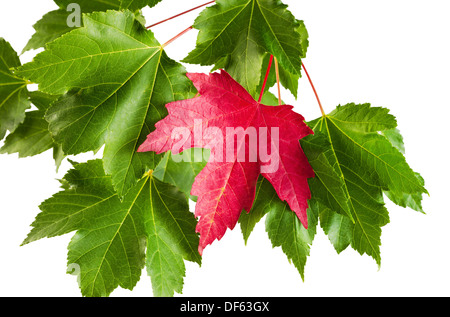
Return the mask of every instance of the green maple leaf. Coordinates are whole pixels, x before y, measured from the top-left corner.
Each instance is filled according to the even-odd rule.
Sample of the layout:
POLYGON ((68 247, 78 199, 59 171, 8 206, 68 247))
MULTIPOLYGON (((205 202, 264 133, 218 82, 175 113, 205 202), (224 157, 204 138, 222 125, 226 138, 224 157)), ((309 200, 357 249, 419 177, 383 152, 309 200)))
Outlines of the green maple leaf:
POLYGON ((387 192, 394 202, 406 204, 407 197, 414 197, 414 202, 419 205, 422 193, 427 193, 422 179, 411 169, 399 148, 399 137, 386 137, 397 125, 395 117, 390 115, 388 109, 371 107, 368 103, 363 105, 350 104, 338 107, 331 113, 309 123, 316 134, 300 141, 316 174, 315 178, 310 181, 312 197, 319 202, 321 224, 325 232, 330 235, 330 239, 338 252, 342 251, 349 245, 361 253, 365 253, 373 257, 380 265, 381 228, 389 222, 388 212, 384 205, 383 193, 387 192))
POLYGON ((64 155, 60 146, 54 142, 48 128, 48 122, 44 119, 45 113, 52 103, 57 100, 58 96, 53 96, 37 91, 29 93, 29 97, 32 104, 36 106, 37 110, 26 112, 24 122, 19 125, 15 130, 6 137, 4 145, 0 150, 0 154, 6 154, 18 153, 21 158, 40 154, 50 149, 53 149, 57 167, 59 167, 64 155))
POLYGON ((111 178, 104 173, 101 159, 75 165, 62 180, 63 190, 41 204, 41 212, 32 224, 33 228, 23 243, 26 244, 45 237, 53 237, 76 231, 69 245, 68 268, 79 267, 80 276, 79 280, 81 291, 84 296, 108 296, 117 286, 131 290, 140 279, 142 269, 145 265, 151 278, 155 296, 173 296, 174 292, 181 293, 185 272, 184 259, 201 264, 201 259, 197 251, 199 239, 195 231, 196 221, 190 210, 184 195, 173 186, 159 181, 149 173, 136 184, 121 201, 111 183, 111 178))
POLYGON ((300 58, 305 56, 307 44, 307 33, 303 23, 295 19, 291 12, 287 10, 287 6, 278 1, 268 0, 233 0, 229 1, 219 1, 214 5, 204 10, 195 21, 194 28, 200 30, 195 48, 184 60, 185 62, 206 65, 215 65, 215 68, 224 68, 255 97, 259 93, 258 88, 261 81, 261 74, 267 70, 262 66, 268 53, 274 55, 279 62, 282 75, 282 83, 296 95, 296 91, 300 74, 301 64, 300 58))
POLYGON ((38 54, 32 62, 23 66, 18 73, 38 84, 41 91, 52 94, 67 94, 49 108, 46 115, 52 135, 56 142, 61 144, 64 152, 69 155, 98 150, 106 143, 103 156, 106 173, 111 174, 113 184, 120 195, 124 195, 147 170, 155 168, 162 156, 151 153, 137 153, 137 148, 154 128, 154 124, 167 115, 165 105, 169 102, 193 96, 193 85, 186 77, 184 67, 168 58, 151 31, 147 31, 135 18, 134 14, 130 12, 107 11, 84 15, 84 26, 69 33, 47 45, 46 51, 38 54))
POLYGON ((25 118, 25 110, 30 107, 30 102, 28 99, 27 81, 16 75, 12 70, 22 65, 17 55, 17 54, 8 42, 2 38, 0 38, 0 141, 4 137, 7 131, 13 132, 25 118))

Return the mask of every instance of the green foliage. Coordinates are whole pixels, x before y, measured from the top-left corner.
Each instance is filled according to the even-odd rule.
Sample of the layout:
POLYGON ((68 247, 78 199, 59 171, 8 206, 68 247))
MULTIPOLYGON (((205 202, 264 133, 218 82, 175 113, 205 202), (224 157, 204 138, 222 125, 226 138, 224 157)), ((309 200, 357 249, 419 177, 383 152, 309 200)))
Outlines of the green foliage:
POLYGON ((296 95, 297 86, 301 68, 301 58, 305 56, 307 44, 307 33, 303 23, 295 19, 291 12, 287 10, 286 6, 279 1, 267 0, 231 0, 227 1, 217 1, 217 4, 204 10, 195 21, 194 27, 200 31, 195 49, 184 59, 185 62, 206 65, 216 65, 216 68, 225 68, 254 98, 259 93, 258 88, 263 78, 260 74, 265 73, 267 67, 263 67, 264 61, 268 59, 268 54, 273 54, 279 62, 282 69, 283 79, 282 83, 296 95))
POLYGON ((67 20, 70 13, 63 9, 58 9, 60 10, 55 10, 48 13, 43 16, 42 19, 35 23, 33 26, 36 31, 23 50, 23 52, 36 49, 43 47, 48 43, 58 38, 64 34, 71 31, 73 29, 67 25, 67 20))
MULTIPOLYGON (((136 152, 138 148, 167 114, 166 105, 172 102, 194 98, 197 92, 188 78, 184 66, 169 58, 152 32, 143 25, 142 8, 155 6, 162 0, 78 0, 84 17, 80 28, 67 25, 69 0, 54 0, 60 8, 44 15, 34 26, 35 32, 23 51, 45 48, 29 63, 22 65, 17 54, 8 42, 0 37, 0 139, 5 138, 0 153, 29 157, 52 149, 57 167, 65 157, 102 150, 102 159, 74 164, 61 180, 61 191, 43 202, 23 245, 38 240, 72 233, 73 237, 68 247, 68 268, 79 267, 79 284, 82 296, 108 296, 118 287, 133 290, 144 268, 151 279, 154 296, 170 296, 182 292, 186 260, 201 264, 201 257, 198 252, 199 236, 196 230, 197 220, 189 209, 189 202, 197 199, 191 195, 192 184, 207 163, 209 151, 201 149, 186 150, 180 155, 136 152), (29 92, 28 84, 38 84, 38 91, 29 92)), ((422 212, 422 196, 427 193, 424 179, 407 164, 403 139, 395 117, 385 108, 373 107, 368 104, 348 104, 307 123, 315 133, 299 141, 316 175, 307 181, 311 192, 307 214, 309 226, 305 228, 286 202, 281 200, 268 180, 260 176, 257 183, 254 202, 250 212, 242 211, 239 221, 245 243, 257 224, 264 218, 266 231, 273 247, 280 247, 302 278, 315 235, 320 226, 338 253, 350 247, 373 258, 377 264, 381 263, 381 230, 390 220, 385 204, 386 197, 398 205, 422 212)), ((224 69, 257 100, 266 78, 267 82, 262 98, 262 104, 278 106, 278 98, 268 91, 277 81, 274 68, 265 76, 271 54, 279 64, 280 83, 297 99, 302 59, 306 57, 309 38, 304 22, 296 18, 280 0, 219 0, 200 13, 193 26, 199 31, 196 46, 182 62, 211 66, 215 69, 224 69)))
POLYGON ((66 9, 68 5, 74 3, 78 4, 84 13, 90 13, 96 11, 116 10, 120 8, 120 0, 77 0, 75 3, 71 0, 53 0, 60 8, 66 9))
POLYGON ((33 26, 36 31, 23 50, 23 52, 30 50, 38 49, 67 33, 73 30, 77 26, 69 25, 67 20, 71 20, 72 14, 78 14, 70 9, 69 5, 74 3, 78 4, 81 11, 80 13, 91 13, 95 11, 102 11, 118 9, 119 7, 119 0, 100 1, 96 0, 92 1, 79 1, 75 2, 70 0, 55 0, 55 3, 61 8, 50 12, 46 14, 37 22, 33 26))
POLYGON ((175 187, 155 179, 150 173, 143 177, 121 201, 113 188, 110 177, 105 174, 101 159, 75 165, 63 179, 64 190, 42 203, 40 207, 41 211, 32 225, 33 229, 25 240, 24 244, 46 237, 53 237, 76 231, 69 245, 68 262, 69 266, 78 265, 80 269, 80 286, 83 296, 107 296, 118 286, 131 290, 140 278, 142 269, 145 265, 151 278, 155 296, 173 296, 174 291, 181 293, 185 271, 183 260, 193 261, 200 264, 201 260, 197 252, 199 238, 194 232, 196 221, 183 194, 175 187))
POLYGON ((403 154, 397 148, 400 135, 396 132, 396 138, 388 138, 380 133, 394 130, 397 125, 395 117, 389 114, 389 109, 372 107, 368 104, 361 105, 349 104, 344 106, 338 106, 332 113, 309 123, 316 134, 301 141, 312 166, 316 173, 316 177, 310 181, 310 186, 313 198, 319 201, 319 212, 322 226, 325 232, 331 235, 330 239, 339 253, 349 245, 359 252, 372 256, 379 265, 381 261, 380 248, 381 228, 389 222, 388 212, 384 205, 383 192, 387 193, 393 202, 404 206, 411 200, 421 209, 420 202, 423 193, 427 193, 420 178, 408 165, 403 154), (417 199, 408 199, 409 196, 417 199))
POLYGON ((28 99, 27 81, 16 75, 10 70, 16 67, 19 67, 21 63, 16 53, 9 43, 2 38, 0 38, 0 140, 3 139, 7 131, 13 132, 25 118, 25 110, 30 107, 30 102, 28 99))
POLYGON ((152 7, 162 1, 163 0, 120 0, 120 8, 123 9, 136 10, 141 9, 147 6, 152 7))
POLYGON ((54 142, 48 127, 48 123, 44 118, 46 110, 50 107, 51 103, 55 101, 60 96, 53 96, 37 91, 29 93, 29 98, 32 104, 37 107, 37 110, 26 112, 24 122, 19 125, 15 131, 9 134, 5 140, 4 146, 0 150, 0 154, 9 154, 18 153, 19 157, 25 157, 37 155, 53 148, 54 157, 58 168, 64 156, 64 155, 60 145, 54 142))

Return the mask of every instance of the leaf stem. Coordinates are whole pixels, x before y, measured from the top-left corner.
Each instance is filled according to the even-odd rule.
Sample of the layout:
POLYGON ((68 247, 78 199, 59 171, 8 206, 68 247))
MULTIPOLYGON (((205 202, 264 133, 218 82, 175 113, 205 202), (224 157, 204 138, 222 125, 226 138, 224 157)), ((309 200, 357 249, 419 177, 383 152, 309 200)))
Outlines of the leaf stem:
POLYGON ((161 21, 146 27, 148 29, 173 19, 183 15, 200 8, 215 2, 215 0, 203 4, 196 7, 183 12, 161 21))
POLYGON ((326 117, 326 115, 323 108, 320 100, 316 90, 309 74, 305 67, 303 62, 302 61, 302 66, 307 76, 311 86, 318 102, 322 115, 322 117, 326 117))
POLYGON ((281 92, 280 78, 279 71, 279 67, 278 62, 276 58, 274 58, 276 74, 277 87, 278 91, 278 97, 279 105, 282 105, 281 92))
POLYGON ((161 48, 163 49, 168 45, 170 44, 177 39, 192 29, 193 29, 193 26, 191 26, 189 27, 171 39, 165 43, 163 44, 161 48))
POLYGON ((258 103, 262 103, 261 102, 265 89, 270 72, 274 57, 272 54, 270 57, 269 63, 264 80, 261 91, 259 98, 258 103))

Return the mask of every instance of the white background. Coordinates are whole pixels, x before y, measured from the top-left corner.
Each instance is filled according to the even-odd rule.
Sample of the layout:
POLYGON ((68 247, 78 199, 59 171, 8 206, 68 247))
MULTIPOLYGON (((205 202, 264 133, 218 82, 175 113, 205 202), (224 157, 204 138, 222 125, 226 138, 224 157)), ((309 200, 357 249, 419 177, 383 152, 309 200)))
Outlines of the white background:
MULTIPOLYGON (((372 1, 350 0, 316 0, 312 1, 284 0, 296 17, 305 21, 310 35, 310 45, 305 63, 319 93, 326 112, 332 111, 338 104, 370 102, 374 106, 388 107, 398 120, 399 127, 405 138, 407 160, 411 166, 425 178, 430 197, 425 197, 423 203, 426 215, 387 203, 391 222, 383 228, 381 249, 382 261, 380 269, 368 255, 361 256, 350 247, 338 256, 320 227, 306 266, 304 282, 279 248, 273 249, 264 228, 264 221, 259 223, 245 246, 238 226, 205 250, 202 267, 188 262, 183 296, 450 296, 450 239, 448 231, 450 220, 448 184, 449 174, 448 149, 449 143, 450 75, 450 5, 448 0, 382 0, 372 1)), ((30 225, 39 211, 38 204, 60 190, 56 179, 62 177, 70 166, 65 161, 57 174, 50 152, 32 158, 18 159, 16 155, 0 155, 0 296, 80 296, 75 277, 65 274, 67 246, 72 234, 19 246, 30 230, 30 225)), ((19 53, 34 32, 32 26, 45 13, 57 7, 51 0, 2 1, 0 5, 0 33, 19 53)), ((283 91, 283 99, 310 120, 321 115, 306 77, 300 81, 300 96, 297 101, 283 91)), ((207 1, 165 0, 153 10, 144 10, 149 25, 207 1)), ((157 38, 163 43, 193 23, 199 10, 154 28, 157 38)), ((194 47, 197 31, 193 30, 166 48, 169 56, 179 61, 194 47)), ((145 271, 133 292, 118 288, 111 296, 152 296, 150 280, 145 271)), ((21 55, 22 62, 30 61, 36 52, 21 55)), ((187 65, 188 71, 206 71, 210 69, 187 65)), ((93 157, 91 153, 74 158, 81 162, 93 157)))

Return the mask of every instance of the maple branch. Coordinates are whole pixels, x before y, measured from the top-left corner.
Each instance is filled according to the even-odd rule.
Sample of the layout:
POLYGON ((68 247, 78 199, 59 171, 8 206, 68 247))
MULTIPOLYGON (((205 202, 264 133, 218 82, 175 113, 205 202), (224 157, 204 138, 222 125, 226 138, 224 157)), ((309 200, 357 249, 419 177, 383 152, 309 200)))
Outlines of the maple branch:
POLYGON ((278 97, 279 105, 282 105, 281 92, 280 80, 279 71, 279 67, 278 62, 276 58, 274 58, 275 63, 276 77, 278 92, 278 97))
POLYGON ((262 103, 261 102, 265 89, 265 87, 267 83, 268 77, 270 73, 271 68, 274 57, 272 54, 270 57, 269 63, 264 80, 261 91, 259 98, 258 103, 262 103))
POLYGON ((177 39, 192 29, 193 29, 193 26, 191 26, 189 27, 171 39, 162 45, 161 48, 163 49, 168 45, 170 44, 177 39))
POLYGON ((200 5, 196 7, 183 12, 161 21, 146 27, 148 29, 173 19, 183 15, 200 8, 215 2, 215 0, 204 4, 200 5))
POLYGON ((307 70, 306 69, 303 62, 302 61, 302 66, 309 81, 315 95, 319 105, 322 115, 322 117, 325 117, 326 115, 323 108, 320 100, 316 90, 312 81, 307 70))

